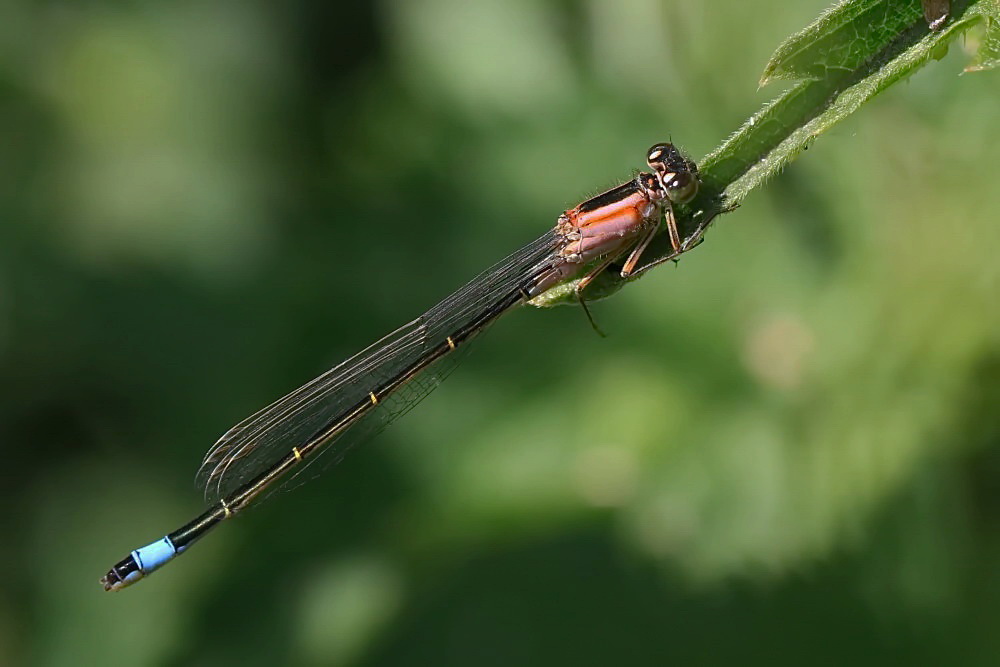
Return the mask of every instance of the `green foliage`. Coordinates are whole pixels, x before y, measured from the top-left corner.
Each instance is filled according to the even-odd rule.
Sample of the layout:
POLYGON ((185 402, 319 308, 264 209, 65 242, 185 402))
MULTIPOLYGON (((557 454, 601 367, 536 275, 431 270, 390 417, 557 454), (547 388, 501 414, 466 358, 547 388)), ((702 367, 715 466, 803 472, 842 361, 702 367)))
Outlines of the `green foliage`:
POLYGON ((835 5, 821 14, 817 20, 789 38, 777 49, 764 69, 760 82, 761 87, 776 79, 807 79, 818 80, 848 75, 867 63, 905 32, 915 27, 926 28, 919 1, 911 0, 903 2, 887 0, 853 0, 835 5))

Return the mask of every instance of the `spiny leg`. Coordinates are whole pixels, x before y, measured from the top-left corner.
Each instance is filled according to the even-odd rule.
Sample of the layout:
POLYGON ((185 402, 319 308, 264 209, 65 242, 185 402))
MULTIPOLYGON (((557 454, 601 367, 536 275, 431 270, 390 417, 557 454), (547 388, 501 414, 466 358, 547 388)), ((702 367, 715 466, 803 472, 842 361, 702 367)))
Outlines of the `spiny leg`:
POLYGON ((607 336, 597 325, 583 297, 583 292, 587 286, 617 258, 615 254, 605 259, 578 282, 574 290, 578 300, 589 322, 596 333, 603 338, 607 336))
MULTIPOLYGON (((637 275, 668 261, 675 261, 681 255, 694 248, 703 241, 704 233, 716 215, 727 212, 732 209, 726 209, 710 215, 697 226, 693 233, 681 242, 677 234, 678 241, 675 245, 675 235, 671 234, 671 241, 674 251, 668 255, 657 259, 633 271, 632 275, 637 275)), ((667 224, 669 229, 677 230, 676 220, 671 208, 667 210, 668 219, 667 224)))
POLYGON ((602 338, 606 338, 608 336, 598 326, 581 294, 577 291, 577 296, 579 303, 583 310, 593 330, 602 338))
POLYGON ((621 277, 626 278, 630 276, 634 270, 642 254, 655 236, 657 231, 655 226, 650 229, 634 248, 627 259, 620 272, 621 277))
POLYGON ((575 286, 575 290, 578 296, 581 295, 588 285, 614 261, 620 255, 616 254, 607 257, 598 265, 584 276, 575 286))
MULTIPOLYGON (((655 224, 633 249, 623 267, 621 271, 622 278, 627 278, 636 272, 636 267, 642 254, 657 233, 658 229, 655 224)), ((670 257, 675 257, 682 253, 685 249, 684 245, 681 240, 672 206, 668 203, 664 210, 665 223, 667 228, 673 252, 670 257)), ((640 272, 658 263, 653 261, 649 266, 641 268, 640 272)))

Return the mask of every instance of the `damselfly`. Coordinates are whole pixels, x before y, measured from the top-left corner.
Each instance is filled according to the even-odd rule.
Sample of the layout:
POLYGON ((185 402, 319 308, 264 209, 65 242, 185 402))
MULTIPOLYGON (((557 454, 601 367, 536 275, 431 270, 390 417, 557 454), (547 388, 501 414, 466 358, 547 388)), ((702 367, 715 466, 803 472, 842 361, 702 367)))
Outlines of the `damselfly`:
POLYGON ((122 589, 158 569, 226 519, 231 518, 278 484, 292 478, 323 454, 338 462, 352 447, 413 407, 439 383, 445 371, 440 363, 506 311, 580 275, 575 288, 582 304, 582 290, 614 261, 626 257, 620 272, 625 278, 639 270, 639 260, 664 221, 676 257, 699 241, 699 231, 682 240, 671 205, 691 200, 699 186, 696 166, 668 142, 650 147, 646 161, 653 173, 639 173, 635 178, 562 213, 553 229, 499 262, 421 316, 228 430, 206 454, 198 475, 210 507, 197 518, 151 544, 132 551, 100 580, 107 591, 122 589))

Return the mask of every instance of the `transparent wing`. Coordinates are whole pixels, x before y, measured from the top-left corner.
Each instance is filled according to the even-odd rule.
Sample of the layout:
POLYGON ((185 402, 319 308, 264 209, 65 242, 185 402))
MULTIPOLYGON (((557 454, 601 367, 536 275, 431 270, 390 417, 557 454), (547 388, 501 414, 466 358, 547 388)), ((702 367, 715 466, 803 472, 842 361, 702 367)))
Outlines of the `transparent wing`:
MULTIPOLYGON (((206 454, 197 475, 209 503, 225 498, 272 467, 296 447, 303 444, 336 422, 351 408, 404 372, 428 356, 429 352, 500 304, 511 302, 510 295, 530 287, 538 277, 550 271, 557 258, 558 236, 552 231, 491 267, 425 313, 345 361, 229 429, 206 454)), ((455 366, 458 358, 453 351, 385 396, 380 395, 377 404, 361 419, 323 443, 321 451, 307 459, 306 465, 321 459, 331 462, 340 461, 349 449, 378 432, 429 394, 455 366)), ((281 486, 307 467, 301 465, 281 486)))

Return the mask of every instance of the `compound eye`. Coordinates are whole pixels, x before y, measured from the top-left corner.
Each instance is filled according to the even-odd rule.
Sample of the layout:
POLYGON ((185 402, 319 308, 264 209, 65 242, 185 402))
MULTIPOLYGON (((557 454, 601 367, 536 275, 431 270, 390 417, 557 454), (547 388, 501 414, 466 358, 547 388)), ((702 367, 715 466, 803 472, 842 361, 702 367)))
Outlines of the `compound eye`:
POLYGON ((650 168, 659 171, 663 170, 676 157, 676 150, 672 144, 668 143, 660 143, 652 146, 647 153, 647 163, 650 168))
POLYGON ((672 202, 679 203, 684 203, 691 200, 696 194, 698 189, 698 181, 695 174, 683 172, 675 174, 665 182, 665 187, 669 198, 672 202))

